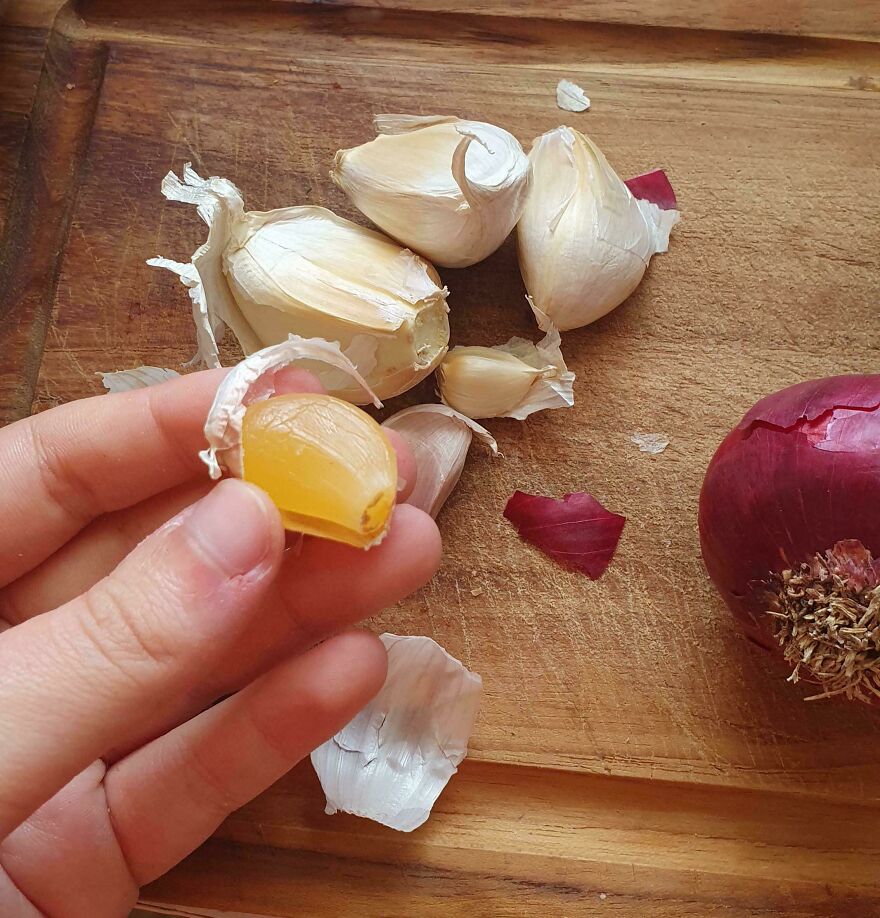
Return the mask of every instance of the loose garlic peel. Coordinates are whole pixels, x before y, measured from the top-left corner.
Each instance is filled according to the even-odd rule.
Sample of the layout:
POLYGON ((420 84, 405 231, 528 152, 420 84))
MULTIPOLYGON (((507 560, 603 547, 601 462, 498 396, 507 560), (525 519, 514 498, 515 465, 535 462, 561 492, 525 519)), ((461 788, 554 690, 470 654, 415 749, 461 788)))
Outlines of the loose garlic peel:
POLYGON ((181 375, 174 370, 150 366, 142 366, 133 369, 111 372, 100 372, 102 383, 110 394, 154 386, 173 378, 177 378, 181 375))
POLYGON ((574 402, 573 383, 576 375, 568 370, 561 352, 559 333, 551 326, 542 340, 536 344, 518 337, 513 338, 505 344, 493 347, 468 346, 452 348, 437 371, 439 391, 444 403, 470 418, 509 417, 522 420, 537 411, 572 406, 574 402))
POLYGON ((522 213, 529 181, 529 164, 520 144, 510 133, 494 125, 444 116, 377 115, 373 122, 380 135, 359 147, 337 151, 330 177, 371 221, 394 238, 442 266, 462 267, 476 263, 495 251, 509 234, 522 213))
POLYGON ((581 133, 563 126, 536 138, 529 156, 532 170, 532 187, 517 229, 519 262, 531 305, 541 328, 546 330, 550 324, 563 331, 589 324, 615 308, 637 288, 654 253, 667 252, 670 230, 680 217, 676 210, 662 210, 653 203, 635 198, 595 144, 581 133))
POLYGON ((388 674, 381 692, 343 729, 311 754, 311 760, 326 796, 326 814, 341 811, 368 818, 401 831, 410 832, 426 822, 432 806, 467 753, 467 745, 477 716, 482 688, 481 677, 467 669, 430 638, 381 634, 388 656, 388 674))
POLYGON ((445 405, 435 404, 423 404, 406 408, 386 420, 382 426, 394 430, 402 435, 412 450, 418 474, 416 484, 407 502, 436 517, 457 484, 462 472, 473 436, 477 437, 494 455, 498 455, 497 443, 488 431, 476 422, 445 405))
MULTIPOLYGON (((262 213, 245 211, 241 194, 231 182, 221 178, 202 179, 187 164, 181 181, 170 172, 161 185, 167 199, 193 204, 209 227, 207 242, 196 251, 189 265, 157 257, 147 263, 173 271, 190 291, 199 344, 198 358, 210 366, 219 366, 217 341, 229 325, 246 354, 285 340, 289 334, 338 341, 380 397, 390 397, 407 390, 429 374, 445 354, 449 335, 445 289, 431 264, 382 235, 315 206, 290 207, 262 213)), ((334 374, 321 379, 332 394, 363 404, 363 391, 334 374)))

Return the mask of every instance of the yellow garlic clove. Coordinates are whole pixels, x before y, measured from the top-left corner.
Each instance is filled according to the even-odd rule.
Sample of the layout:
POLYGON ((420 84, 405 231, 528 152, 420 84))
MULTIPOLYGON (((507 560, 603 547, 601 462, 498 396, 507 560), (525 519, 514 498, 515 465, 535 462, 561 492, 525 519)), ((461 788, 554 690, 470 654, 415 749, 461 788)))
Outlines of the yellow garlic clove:
POLYGON ((280 510, 286 529, 366 548, 377 542, 387 529, 397 492, 396 453, 378 423, 354 405, 328 395, 296 392, 253 403, 245 410, 241 438, 243 478, 266 491, 280 510))

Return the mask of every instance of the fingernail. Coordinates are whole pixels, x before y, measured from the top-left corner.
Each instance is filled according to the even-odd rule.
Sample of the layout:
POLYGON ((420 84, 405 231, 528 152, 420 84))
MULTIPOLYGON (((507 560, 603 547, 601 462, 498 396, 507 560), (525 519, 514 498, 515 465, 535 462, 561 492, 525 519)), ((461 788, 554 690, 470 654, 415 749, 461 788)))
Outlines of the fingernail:
POLYGON ((278 525, 270 517, 265 501, 254 487, 235 479, 227 479, 219 484, 195 506, 183 523, 187 533, 202 554, 228 578, 249 572, 259 565, 269 553, 273 540, 273 529, 278 525))

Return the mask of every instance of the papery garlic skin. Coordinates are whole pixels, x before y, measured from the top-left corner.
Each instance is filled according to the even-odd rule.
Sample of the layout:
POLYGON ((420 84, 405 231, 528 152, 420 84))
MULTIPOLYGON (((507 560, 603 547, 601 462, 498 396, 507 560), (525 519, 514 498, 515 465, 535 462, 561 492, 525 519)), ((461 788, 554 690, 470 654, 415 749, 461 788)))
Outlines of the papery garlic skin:
POLYGON ((428 819, 432 806, 467 753, 467 746, 477 714, 482 690, 481 676, 471 672, 430 638, 380 635, 388 654, 388 674, 381 692, 341 731, 313 752, 310 757, 327 799, 325 812, 331 815, 341 811, 365 817, 404 832, 414 831, 428 819))
MULTIPOLYGON (((196 251, 190 265, 154 258, 149 263, 176 272, 190 291, 199 337, 199 355, 207 365, 219 365, 216 341, 226 325, 232 329, 246 354, 285 340, 289 334, 337 341, 347 353, 357 355, 358 368, 383 399, 406 391, 430 373, 445 354, 449 338, 447 294, 431 264, 377 232, 352 223, 319 206, 288 207, 263 213, 245 211, 241 194, 231 182, 217 177, 202 180, 187 164, 182 181, 169 172, 161 187, 167 199, 194 204, 209 227, 208 241, 196 251)), ((321 379, 333 395, 363 404, 363 392, 356 387, 338 388, 321 379)))
POLYGON ((392 237, 443 267, 462 267, 476 263, 494 252, 511 232, 522 212, 529 183, 529 162, 519 142, 510 133, 494 125, 444 116, 376 115, 374 122, 380 136, 360 146, 337 152, 330 176, 361 212, 392 237))
POLYGON ((532 187, 517 229, 520 269, 539 325, 545 329, 549 323, 562 331, 584 326, 602 317, 624 301, 637 287, 653 254, 667 251, 670 231, 679 218, 678 210, 662 210, 648 201, 636 200, 592 140, 565 125, 536 138, 529 156, 532 169, 532 187))
POLYGON ((110 394, 153 386, 180 376, 175 370, 150 366, 142 366, 133 369, 111 372, 101 372, 102 384, 110 394))
POLYGON ((452 349, 437 370, 438 390, 444 403, 471 418, 506 417, 522 420, 537 411, 572 406, 574 402, 573 385, 575 374, 568 370, 561 352, 559 333, 551 326, 542 340, 536 344, 518 337, 511 338, 506 344, 492 347, 460 346, 452 349))
POLYGON ((498 455, 497 443, 488 431, 471 419, 443 404, 421 404, 404 409, 386 420, 381 426, 394 430, 402 436, 411 448, 418 473, 415 487, 406 502, 425 511, 435 518, 456 486, 461 475, 473 436, 477 437, 494 455, 498 455))

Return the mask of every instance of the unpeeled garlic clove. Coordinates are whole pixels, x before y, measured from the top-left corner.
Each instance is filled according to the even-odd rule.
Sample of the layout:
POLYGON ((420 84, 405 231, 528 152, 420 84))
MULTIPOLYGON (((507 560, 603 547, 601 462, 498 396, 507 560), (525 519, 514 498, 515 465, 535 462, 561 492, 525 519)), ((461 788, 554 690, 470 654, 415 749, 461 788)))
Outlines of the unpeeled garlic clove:
POLYGON ((574 402, 573 385, 575 374, 568 370, 560 349, 560 334, 551 326, 543 339, 536 344, 518 337, 511 338, 506 344, 492 347, 466 346, 454 347, 442 362, 437 373, 439 391, 444 403, 470 418, 509 417, 522 420, 537 411, 572 406, 574 402))
MULTIPOLYGON (((167 199, 193 204, 209 227, 208 239, 187 264, 153 258, 148 263, 174 271, 189 290, 199 339, 199 359, 212 366, 219 365, 217 339, 229 325, 246 354, 285 340, 289 334, 338 341, 348 354, 355 355, 362 374, 383 398, 404 392, 429 374, 444 356, 449 341, 446 294, 432 265, 381 234, 347 221, 324 208, 312 206, 290 207, 262 213, 245 211, 241 194, 231 182, 216 176, 203 181, 187 164, 182 181, 170 172, 161 185, 167 199)), ((363 391, 347 383, 338 389, 339 378, 321 379, 332 393, 352 401, 363 401, 363 391)))
POLYGON ((517 139, 496 125, 443 116, 377 115, 373 123, 380 133, 374 140, 352 149, 337 151, 330 177, 371 221, 397 240, 442 266, 461 267, 480 261, 496 250, 510 233, 522 213, 529 180, 529 163, 517 139))
POLYGON ((476 422, 443 404, 421 404, 404 409, 386 420, 382 426, 394 430, 403 436, 412 450, 418 474, 416 484, 407 502, 436 517, 460 478, 471 442, 474 435, 497 456, 498 450, 497 443, 488 431, 476 422))
POLYGON ((381 692, 342 730, 312 753, 310 757, 327 799, 325 812, 331 815, 340 811, 368 818, 401 831, 410 832, 426 822, 432 806, 467 753, 467 746, 477 714, 482 688, 481 677, 467 669, 430 638, 380 635, 388 654, 388 674, 381 692))
POLYGON ((562 331, 590 324, 622 303, 637 287, 653 254, 667 251, 670 230, 680 217, 677 210, 662 210, 649 201, 636 200, 591 139, 564 125, 537 138, 529 155, 532 171, 532 186, 517 231, 520 266, 533 310, 542 329, 550 323, 562 331))

